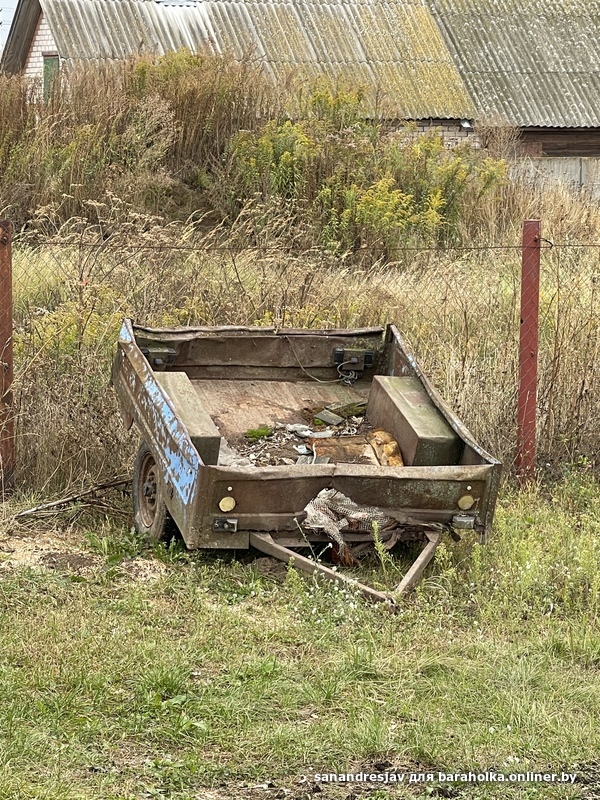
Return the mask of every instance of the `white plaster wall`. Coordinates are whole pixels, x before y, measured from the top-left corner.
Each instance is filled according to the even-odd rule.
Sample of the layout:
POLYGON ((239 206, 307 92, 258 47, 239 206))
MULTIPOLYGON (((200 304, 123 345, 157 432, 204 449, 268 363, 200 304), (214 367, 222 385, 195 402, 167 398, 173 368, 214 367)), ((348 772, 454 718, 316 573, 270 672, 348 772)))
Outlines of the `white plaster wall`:
POLYGON ((57 53, 56 45, 49 26, 42 12, 39 20, 29 54, 27 59, 24 73, 26 77, 43 79, 43 54, 57 53))

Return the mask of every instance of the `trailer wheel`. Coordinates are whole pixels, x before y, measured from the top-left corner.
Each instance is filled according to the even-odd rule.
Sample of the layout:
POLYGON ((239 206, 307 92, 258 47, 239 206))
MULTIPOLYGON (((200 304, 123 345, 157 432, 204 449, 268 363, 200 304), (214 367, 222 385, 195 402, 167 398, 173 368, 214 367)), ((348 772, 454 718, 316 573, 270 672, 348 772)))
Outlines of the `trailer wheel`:
POLYGON ((159 468, 149 447, 143 440, 139 448, 134 465, 133 484, 133 504, 135 529, 139 535, 151 542, 158 542, 168 534, 175 532, 175 525, 168 511, 165 501, 165 489, 159 468))

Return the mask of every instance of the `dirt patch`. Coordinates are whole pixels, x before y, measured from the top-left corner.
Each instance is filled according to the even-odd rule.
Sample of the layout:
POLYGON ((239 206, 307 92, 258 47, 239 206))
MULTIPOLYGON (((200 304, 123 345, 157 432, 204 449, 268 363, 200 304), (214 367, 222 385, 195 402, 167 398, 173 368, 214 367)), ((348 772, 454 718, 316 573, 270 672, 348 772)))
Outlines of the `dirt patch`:
MULTIPOLYGON (((89 577, 106 567, 107 563, 104 556, 84 549, 85 543, 77 532, 70 531, 34 532, 28 530, 21 533, 12 533, 0 539, 0 572, 26 568, 48 570, 83 577, 89 577)), ((125 578, 138 582, 146 582, 156 580, 165 574, 167 567, 164 563, 156 559, 138 557, 124 560, 118 563, 118 569, 125 578)))
POLYGON ((13 533, 0 539, 0 570, 28 567, 38 567, 68 571, 90 570, 97 567, 101 562, 100 557, 83 552, 78 541, 70 532, 43 532, 36 534, 28 530, 21 533, 13 533))
POLYGON ((148 582, 157 580, 163 576, 167 570, 167 566, 161 561, 154 559, 136 558, 134 559, 126 559, 119 564, 119 569, 131 579, 138 582, 148 582))
POLYGON ((40 564, 54 570, 72 573, 73 574, 83 574, 98 567, 100 562, 99 558, 92 555, 76 552, 50 552, 44 553, 40 556, 40 564))
POLYGON ((578 764, 564 770, 565 771, 577 774, 576 782, 576 786, 580 788, 582 800, 600 800, 600 762, 588 762, 578 764))
MULTIPOLYGON (((248 786, 238 785, 216 789, 202 789, 195 796, 196 800, 247 800, 369 800, 373 798, 381 799, 383 786, 387 798, 422 796, 422 785, 416 784, 408 785, 358 783, 352 784, 338 784, 316 783, 308 780, 285 786, 270 782, 248 786)), ((431 797, 458 797, 460 790, 432 787, 431 797)))
POLYGON ((287 565, 284 563, 276 559, 268 557, 257 557, 251 563, 251 565, 256 572, 260 575, 271 579, 280 583, 284 583, 287 577, 287 565))

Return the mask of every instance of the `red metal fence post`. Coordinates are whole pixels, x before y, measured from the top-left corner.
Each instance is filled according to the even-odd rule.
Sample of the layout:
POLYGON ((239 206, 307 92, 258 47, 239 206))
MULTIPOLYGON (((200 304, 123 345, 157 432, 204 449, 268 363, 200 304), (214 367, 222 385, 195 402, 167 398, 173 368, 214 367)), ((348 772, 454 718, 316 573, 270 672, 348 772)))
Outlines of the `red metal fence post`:
POLYGON ((15 444, 12 384, 13 380, 13 315, 12 292, 12 226, 9 220, 0 220, 0 476, 2 495, 11 481, 15 464, 15 444))
POLYGON ((520 335, 518 406, 518 421, 516 467, 518 477, 521 483, 525 483, 535 478, 537 397, 539 295, 541 242, 541 222, 537 220, 527 220, 523 224, 520 335))

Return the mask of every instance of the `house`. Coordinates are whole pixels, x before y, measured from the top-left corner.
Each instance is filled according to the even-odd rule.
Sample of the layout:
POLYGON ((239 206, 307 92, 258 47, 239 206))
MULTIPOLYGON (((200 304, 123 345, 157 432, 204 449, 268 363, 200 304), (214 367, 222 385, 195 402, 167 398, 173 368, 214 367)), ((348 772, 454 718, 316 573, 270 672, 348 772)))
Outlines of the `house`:
POLYGON ((485 0, 426 0, 480 118, 499 118, 520 129, 522 142, 528 154, 534 156, 600 156, 600 2, 595 0, 485 0))
POLYGON ((421 120, 420 128, 442 125, 450 145, 470 134, 475 109, 430 9, 420 0, 224 0, 192 0, 188 2, 153 0, 20 0, 0 63, 0 69, 43 80, 47 88, 61 62, 122 58, 132 54, 148 52, 159 55, 185 46, 195 52, 207 47, 214 52, 228 52, 238 59, 254 53, 274 81, 285 81, 291 72, 310 79, 325 73, 333 78, 342 75, 368 88, 370 105, 377 109, 384 103, 386 117, 421 120))
POLYGON ((372 108, 381 109, 382 97, 387 118, 418 120, 420 130, 441 126, 450 145, 472 134, 471 120, 499 120, 520 130, 524 151, 533 156, 600 156, 600 0, 433 0, 181 0, 19 0, 0 65, 0 69, 42 79, 48 87, 61 62, 120 58, 144 52, 160 54, 183 47, 232 53, 237 59, 252 52, 275 82, 283 81, 292 73, 311 78, 324 73, 334 78, 342 74, 367 87, 372 108))

